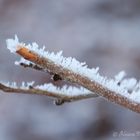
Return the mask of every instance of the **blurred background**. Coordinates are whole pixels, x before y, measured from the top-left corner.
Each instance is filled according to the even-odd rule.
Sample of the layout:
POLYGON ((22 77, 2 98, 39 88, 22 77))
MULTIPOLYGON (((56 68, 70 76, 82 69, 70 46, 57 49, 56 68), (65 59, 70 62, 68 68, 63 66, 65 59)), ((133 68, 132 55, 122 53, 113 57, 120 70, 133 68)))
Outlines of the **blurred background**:
MULTIPOLYGON (((16 33, 20 40, 29 43, 36 41, 40 46, 45 45, 47 50, 56 52, 62 50, 64 51, 64 56, 70 56, 74 57, 80 61, 86 61, 90 68, 100 66, 100 74, 112 77, 120 71, 125 70, 130 78, 132 76, 140 80, 140 0, 74 0, 76 1, 69 0, 0 0, 0 81, 14 81, 18 82, 35 80, 38 85, 45 82, 52 82, 49 75, 44 73, 33 70, 15 66, 14 61, 20 58, 12 54, 7 50, 5 40, 8 38, 13 38, 16 33)), ((60 106, 55 106, 52 100, 47 97, 42 96, 7 94, 0 92, 0 139, 3 140, 71 140, 96 140, 131 139, 135 140, 140 139, 140 115, 124 108, 109 102, 101 98, 81 101, 60 106), (123 136, 131 133, 136 136, 123 136), (117 132, 117 137, 113 134, 117 132)), ((61 84, 60 82, 55 84, 61 84)))

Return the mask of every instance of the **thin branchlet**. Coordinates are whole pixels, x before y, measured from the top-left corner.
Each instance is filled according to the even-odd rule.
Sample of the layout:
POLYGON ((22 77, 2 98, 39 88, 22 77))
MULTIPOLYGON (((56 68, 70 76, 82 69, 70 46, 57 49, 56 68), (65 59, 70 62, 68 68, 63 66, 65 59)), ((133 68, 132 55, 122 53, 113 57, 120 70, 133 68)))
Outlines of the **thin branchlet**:
POLYGON ((62 90, 57 88, 57 86, 55 91, 49 91, 49 88, 48 90, 46 89, 43 90, 43 89, 35 87, 31 85, 24 87, 20 87, 14 86, 16 87, 9 85, 5 85, 7 84, 0 83, 0 90, 4 91, 5 92, 9 93, 28 94, 43 95, 50 97, 55 98, 55 103, 56 105, 60 105, 66 102, 71 102, 80 100, 84 99, 93 98, 99 97, 95 95, 97 94, 90 93, 90 92, 85 94, 83 93, 79 94, 81 93, 77 94, 72 94, 70 95, 63 93, 60 94, 59 92, 62 90))
MULTIPOLYGON (((18 65, 23 66, 25 68, 30 68, 40 71, 49 73, 48 72, 48 71, 42 68, 35 64, 31 63, 27 64, 23 62, 19 62, 21 63, 18 63, 18 65)), ((52 75, 52 80, 57 81, 62 80, 62 79, 58 74, 54 74, 51 72, 50 71, 50 75, 52 75)))

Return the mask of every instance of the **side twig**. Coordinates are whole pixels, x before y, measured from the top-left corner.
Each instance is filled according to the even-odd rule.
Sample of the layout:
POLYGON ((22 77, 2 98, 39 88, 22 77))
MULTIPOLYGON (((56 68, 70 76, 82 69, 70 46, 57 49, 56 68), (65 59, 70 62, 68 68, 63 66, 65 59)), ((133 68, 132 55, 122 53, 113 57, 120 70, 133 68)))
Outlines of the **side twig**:
MULTIPOLYGON (((76 94, 72 93, 71 96, 69 93, 69 95, 62 92, 61 89, 59 89, 53 85, 51 84, 49 85, 54 87, 57 89, 57 90, 53 92, 48 90, 50 89, 49 88, 44 90, 40 89, 41 88, 30 86, 25 87, 27 88, 22 87, 12 86, 1 83, 0 84, 0 90, 4 91, 2 92, 14 93, 23 94, 21 93, 26 94, 28 94, 43 95, 57 99, 55 101, 56 105, 60 105, 66 102, 70 102, 86 99, 90 98, 94 98, 98 96, 97 95, 89 92, 90 93, 74 93, 76 94)), ((75 86, 74 88, 76 88, 75 86)), ((80 89, 79 90, 80 92, 80 89)))
MULTIPOLYGON (((31 63, 27 62, 29 63, 21 62, 19 61, 18 63, 16 60, 16 65, 19 65, 24 67, 25 68, 31 68, 37 70, 37 71, 48 72, 48 71, 42 68, 35 64, 31 63)), ((53 74, 52 78, 54 81, 58 81, 63 79, 57 74, 50 73, 52 76, 53 74)))

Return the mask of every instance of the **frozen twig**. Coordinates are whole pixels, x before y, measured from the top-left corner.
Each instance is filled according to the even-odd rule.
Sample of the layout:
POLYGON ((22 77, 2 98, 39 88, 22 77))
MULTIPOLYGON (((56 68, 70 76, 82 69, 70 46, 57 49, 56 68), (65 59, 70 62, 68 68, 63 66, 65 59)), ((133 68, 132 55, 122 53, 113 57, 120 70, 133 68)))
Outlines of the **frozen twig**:
MULTIPOLYGON (((24 60, 26 59, 21 58, 21 60, 20 61, 16 61, 15 64, 18 65, 23 66, 25 68, 31 68, 39 71, 46 72, 47 72, 47 70, 42 68, 35 64, 31 62, 24 60)), ((59 75, 55 74, 54 74, 50 72, 51 75, 53 75, 52 78, 54 81, 62 80, 62 79, 59 75)))
POLYGON ((125 74, 124 72, 120 72, 116 77, 115 75, 115 79, 108 79, 105 77, 101 76, 98 72, 99 68, 93 69, 95 68, 89 69, 85 63, 81 63, 79 62, 75 59, 70 57, 71 58, 66 58, 62 56, 62 52, 57 53, 57 54, 46 52, 45 53, 45 48, 39 49, 37 44, 35 42, 31 45, 27 45, 18 42, 18 38, 16 36, 15 40, 11 39, 7 40, 7 46, 10 51, 18 54, 25 59, 33 63, 41 68, 46 71, 46 70, 54 74, 58 75, 63 79, 71 82, 76 83, 86 88, 94 93, 99 93, 97 94, 112 102, 116 103, 132 110, 140 113, 140 84, 134 78, 130 79, 124 79, 125 74))
POLYGON ((59 88, 51 84, 46 84, 38 86, 33 86, 32 84, 28 83, 22 83, 22 86, 17 86, 17 84, 15 82, 10 84, 8 83, 2 83, 1 81, 0 86, 0 90, 4 91, 5 92, 12 93, 16 93, 21 94, 19 93, 40 95, 45 95, 49 97, 55 98, 56 104, 59 105, 65 102, 69 102, 76 101, 84 99, 97 97, 96 94, 94 94, 87 90, 81 87, 81 88, 74 87, 70 86, 71 87, 64 86, 61 88, 59 88))
MULTIPOLYGON (((39 66, 32 63, 27 64, 23 62, 19 62, 21 63, 18 63, 18 65, 23 66, 25 68, 30 68, 40 71, 47 72, 45 71, 44 70, 44 69, 40 67, 39 66)), ((15 63, 17 66, 17 61, 15 63)))

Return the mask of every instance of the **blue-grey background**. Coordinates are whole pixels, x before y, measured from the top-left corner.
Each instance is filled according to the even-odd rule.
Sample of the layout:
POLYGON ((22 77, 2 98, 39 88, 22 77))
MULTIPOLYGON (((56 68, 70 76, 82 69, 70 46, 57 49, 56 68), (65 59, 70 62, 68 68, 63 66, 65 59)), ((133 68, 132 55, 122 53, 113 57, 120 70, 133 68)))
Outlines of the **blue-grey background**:
MULTIPOLYGON (((14 66, 14 61, 20 58, 12 54, 7 50, 5 40, 8 38, 13 38, 16 33, 20 40, 29 43, 36 41, 40 46, 45 45, 47 50, 56 52, 63 49, 65 56, 72 56, 81 61, 86 61, 90 68, 100 66, 100 74, 112 77, 120 71, 125 70, 128 74, 129 77, 133 76, 140 80, 140 0, 74 0, 76 1, 69 0, 0 0, 0 81, 16 81, 20 83, 22 81, 30 81, 34 80, 38 83, 42 83, 50 81, 50 75, 30 69, 25 69, 21 67, 14 66)), ((101 98, 97 99, 91 99, 63 105, 58 107, 54 105, 52 100, 47 97, 34 96, 29 95, 5 94, 0 91, 0 139, 3 140, 71 140, 85 140, 101 139, 105 140, 122 139, 139 139, 140 136, 118 136, 123 132, 127 134, 140 133, 140 115, 124 108, 109 102, 101 98), (117 137, 113 136, 114 131, 119 133, 117 137)))

